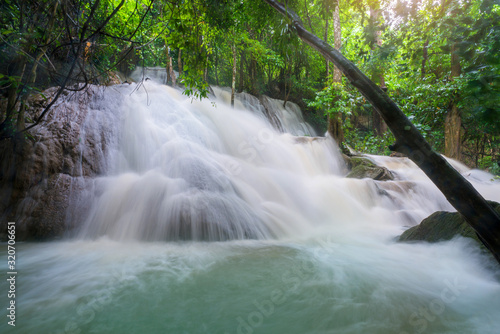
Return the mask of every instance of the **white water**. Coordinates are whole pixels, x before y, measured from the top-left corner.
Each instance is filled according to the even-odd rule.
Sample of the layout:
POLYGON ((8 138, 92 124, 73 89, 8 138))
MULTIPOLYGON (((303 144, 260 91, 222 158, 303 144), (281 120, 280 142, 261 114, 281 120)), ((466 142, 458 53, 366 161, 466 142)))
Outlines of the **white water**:
MULTIPOLYGON (((278 131, 298 136, 315 136, 316 132, 311 125, 305 122, 300 107, 296 104, 292 102, 288 102, 283 107, 284 101, 273 99, 267 96, 263 95, 260 101, 254 96, 244 92, 235 94, 235 108, 251 111, 255 115, 272 125, 278 131)), ((220 100, 230 105, 231 97, 231 90, 223 87, 213 87, 214 95, 220 100)))
MULTIPOLYGON (((253 111, 230 107, 218 100, 215 107, 209 101, 193 102, 171 88, 146 82, 144 89, 133 92, 134 86, 113 87, 123 97, 112 113, 122 121, 113 131, 117 144, 108 158, 109 175, 99 178, 77 201, 92 201, 91 209, 73 238, 61 242, 19 244, 18 256, 19 280, 17 333, 475 333, 496 333, 500 323, 500 285, 497 280, 499 272, 471 241, 460 238, 437 244, 400 244, 393 240, 406 229, 436 210, 452 209, 428 179, 409 160, 370 157, 395 172, 399 180, 392 182, 379 182, 344 178, 346 171, 336 145, 330 139, 298 138, 275 130, 254 104, 253 111)), ((487 198, 500 201, 500 184, 488 181, 488 175, 463 168, 464 172, 487 198)), ((100 102, 107 111, 111 102, 104 99, 100 102)), ((3 321, 0 329, 12 330, 3 321)), ((243 108, 246 103, 238 102, 235 106, 243 108)), ((0 288, 8 290, 4 281, 0 288)))

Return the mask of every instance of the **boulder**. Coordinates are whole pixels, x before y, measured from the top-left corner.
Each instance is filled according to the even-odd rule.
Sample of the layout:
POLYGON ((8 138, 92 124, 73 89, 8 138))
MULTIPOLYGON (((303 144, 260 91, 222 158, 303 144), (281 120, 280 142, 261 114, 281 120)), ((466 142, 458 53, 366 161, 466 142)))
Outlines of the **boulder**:
POLYGON ((380 181, 394 180, 393 174, 386 168, 375 164, 369 159, 365 157, 361 156, 356 156, 345 158, 348 156, 343 156, 351 170, 346 177, 349 178, 356 178, 358 179, 369 178, 380 181))
MULTIPOLYGON (((66 209, 75 196, 91 186, 95 177, 104 173, 107 169, 107 158, 110 144, 117 136, 110 124, 120 120, 107 109, 96 110, 93 103, 103 95, 104 87, 89 85, 87 89, 80 92, 64 92, 39 125, 30 130, 26 137, 0 141, 0 240, 6 239, 7 221, 16 222, 16 240, 39 240, 58 237, 73 226, 76 220, 82 218, 88 208, 82 207, 77 213, 82 217, 68 217, 66 213, 66 209)), ((27 123, 37 118, 45 107, 57 92, 57 88, 51 88, 40 94, 31 96, 28 100, 27 123)))
MULTIPOLYGON (((418 225, 414 226, 407 230, 399 237, 399 241, 419 241, 436 242, 445 240, 449 240, 456 236, 461 236, 471 238, 475 240, 483 247, 484 247, 475 232, 467 223, 463 217, 457 212, 452 212, 438 211, 426 218, 418 225)), ((500 215, 500 203, 489 201, 489 202, 500 215)))

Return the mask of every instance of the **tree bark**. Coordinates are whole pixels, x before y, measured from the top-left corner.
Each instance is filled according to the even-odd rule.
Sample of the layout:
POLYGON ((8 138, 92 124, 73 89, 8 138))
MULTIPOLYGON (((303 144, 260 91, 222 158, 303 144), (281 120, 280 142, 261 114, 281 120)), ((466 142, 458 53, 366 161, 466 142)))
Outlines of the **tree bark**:
POLYGON ((234 109, 234 100, 236 81, 237 57, 236 48, 234 42, 233 43, 231 47, 233 57, 232 76, 232 80, 231 101, 231 105, 234 109))
MULTIPOLYGON (((342 123, 342 116, 339 111, 335 113, 328 116, 328 132, 334 139, 339 146, 344 140, 344 135, 342 123)), ((338 1, 333 13, 334 33, 334 45, 335 49, 340 50, 341 46, 341 30, 339 2, 338 1)), ((342 80, 342 73, 338 67, 334 65, 333 76, 333 82, 336 83, 341 84, 342 80)))
POLYGON ((428 143, 393 101, 387 96, 383 90, 374 83, 353 64, 332 47, 305 29, 299 16, 276 0, 264 0, 279 12, 291 20, 299 37, 326 57, 339 67, 343 73, 348 79, 382 116, 396 138, 396 143, 389 148, 406 155, 421 168, 424 172, 440 190, 448 200, 464 217, 468 223, 476 232, 482 241, 500 264, 500 217, 496 212, 484 199, 471 184, 440 155, 435 152, 428 143))
MULTIPOLYGON (((445 119, 445 155, 449 157, 457 160, 461 160, 461 118, 460 111, 457 106, 454 100, 451 104, 450 109, 447 113, 445 119)), ((453 81, 455 77, 461 76, 460 75, 461 70, 459 57, 456 51, 455 44, 452 45, 451 52, 451 80, 453 81)))
POLYGON ((165 38, 165 43, 166 61, 166 72, 167 78, 166 83, 169 84, 172 80, 170 71, 171 69, 171 58, 169 52, 169 48, 166 40, 165 38))
MULTIPOLYGON (((328 42, 328 32, 329 24, 328 15, 329 14, 325 15, 325 23, 324 40, 327 44, 328 42)), ((327 59, 325 59, 326 65, 325 63, 326 69, 326 77, 328 78, 330 74, 329 60, 327 59)), ((326 12, 326 9, 325 10, 326 12)))
POLYGON ((250 70, 251 76, 252 94, 261 96, 260 95, 259 89, 257 81, 257 62, 254 56, 252 54, 251 57, 250 65, 251 69, 250 70))
POLYGON ((178 54, 178 73, 179 77, 181 76, 183 72, 182 59, 182 51, 183 50, 179 49, 178 54))
MULTIPOLYGON (((381 31, 379 29, 379 24, 378 22, 380 14, 380 9, 376 8, 370 7, 370 20, 373 26, 372 27, 373 34, 372 38, 374 42, 371 50, 376 50, 376 48, 382 45, 381 35, 381 31)), ((372 114, 372 121, 374 133, 377 137, 382 137, 387 130, 387 126, 384 122, 380 114, 380 113, 374 111, 372 114)), ((378 68, 372 75, 372 81, 379 84, 379 85, 384 91, 387 89, 385 85, 385 79, 382 72, 378 68)))
POLYGON ((429 39, 427 39, 423 46, 423 53, 421 69, 421 78, 424 78, 426 74, 426 65, 428 58, 428 51, 429 39))
POLYGON ((284 97, 283 108, 286 108, 286 104, 288 100, 290 94, 291 88, 291 82, 289 82, 288 87, 288 93, 287 90, 287 78, 290 76, 286 73, 289 72, 289 67, 285 62, 285 68, 283 69, 283 73, 284 91, 284 97))
POLYGON ((337 113, 331 114, 328 117, 328 132, 330 136, 334 139, 339 146, 341 145, 341 144, 344 140, 344 134, 342 126, 342 116, 340 112, 335 112, 337 113))
POLYGON ((173 68, 173 62, 172 58, 169 53, 169 48, 167 44, 165 43, 166 50, 167 64, 166 68, 167 74, 167 83, 171 83, 174 88, 176 85, 176 77, 173 68))
MULTIPOLYGON (((342 45, 341 38, 342 34, 341 33, 340 10, 339 5, 340 7, 340 0, 338 0, 333 14, 334 30, 334 45, 335 49, 339 50, 339 52, 342 45)), ((333 81, 336 82, 341 83, 342 79, 342 74, 340 70, 337 66, 334 66, 333 81)))
POLYGON ((240 61, 239 80, 239 85, 238 90, 239 92, 243 92, 244 86, 244 68, 245 56, 244 51, 241 51, 240 61))
POLYGON ((218 69, 218 48, 215 48, 215 63, 214 68, 216 83, 217 86, 219 86, 218 69))

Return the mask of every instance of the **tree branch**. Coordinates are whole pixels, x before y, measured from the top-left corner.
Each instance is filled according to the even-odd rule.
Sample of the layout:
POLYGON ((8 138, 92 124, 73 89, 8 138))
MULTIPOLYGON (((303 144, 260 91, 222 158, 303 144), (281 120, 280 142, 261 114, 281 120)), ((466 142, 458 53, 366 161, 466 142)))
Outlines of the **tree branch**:
POLYGON ((500 216, 485 200, 471 184, 440 155, 434 151, 428 143, 393 101, 386 94, 351 62, 344 57, 340 52, 305 29, 299 16, 276 0, 263 0, 291 21, 297 33, 302 40, 318 51, 335 64, 351 82, 381 115, 393 133, 396 139, 396 143, 388 148, 406 154, 411 160, 417 164, 439 189, 455 209, 462 214, 471 227, 475 230, 479 237, 500 264, 500 216))

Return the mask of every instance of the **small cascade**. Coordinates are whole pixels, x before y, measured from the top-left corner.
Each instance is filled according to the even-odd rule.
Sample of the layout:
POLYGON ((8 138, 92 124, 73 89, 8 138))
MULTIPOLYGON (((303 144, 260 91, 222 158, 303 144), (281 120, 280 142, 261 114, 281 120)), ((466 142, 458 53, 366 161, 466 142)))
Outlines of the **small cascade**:
MULTIPOLYGON (((297 104, 288 101, 283 108, 284 101, 270 98, 270 97, 263 95, 260 100, 253 96, 245 92, 235 93, 235 104, 236 108, 249 110, 259 117, 264 118, 278 131, 298 136, 316 136, 316 132, 308 123, 304 121, 301 109, 297 104)), ((228 104, 230 103, 231 94, 231 90, 227 88, 215 87, 213 89, 216 97, 228 104)))
MULTIPOLYGON (((166 68, 158 66, 156 67, 142 67, 138 66, 130 75, 131 79, 136 82, 140 82, 144 80, 151 80, 157 83, 162 84, 167 84, 167 77, 168 79, 166 68)), ((177 78, 179 72, 174 71, 177 78)))
POLYGON ((270 116, 277 118, 279 126, 284 132, 300 136, 315 136, 316 134, 315 130, 307 123, 303 120, 303 116, 300 107, 295 103, 288 101, 284 108, 284 101, 275 99, 263 95, 262 100, 261 100, 265 108, 270 116))

